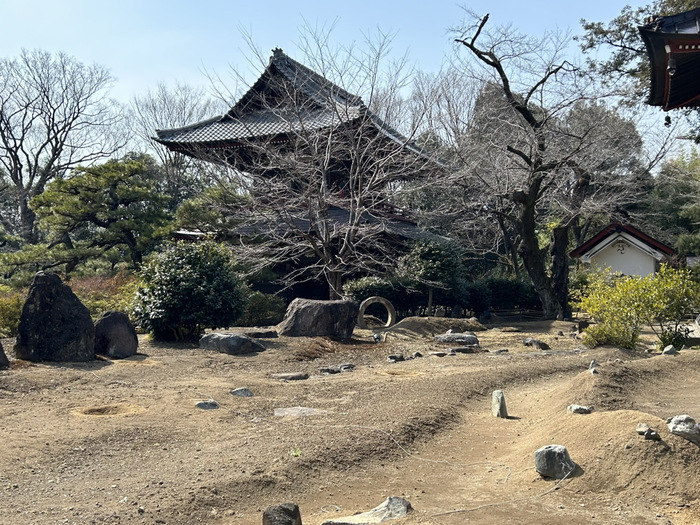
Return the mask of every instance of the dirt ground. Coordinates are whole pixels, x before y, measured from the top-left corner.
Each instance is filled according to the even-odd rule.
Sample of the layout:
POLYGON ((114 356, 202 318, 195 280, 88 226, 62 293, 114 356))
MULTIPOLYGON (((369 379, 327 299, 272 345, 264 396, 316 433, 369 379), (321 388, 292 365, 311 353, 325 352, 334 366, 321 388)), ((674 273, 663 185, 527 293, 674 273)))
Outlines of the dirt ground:
POLYGON ((415 511, 395 523, 432 525, 526 523, 549 524, 700 524, 700 449, 666 431, 665 418, 685 413, 700 419, 700 351, 686 349, 677 356, 653 355, 641 348, 633 352, 614 348, 584 349, 567 322, 497 323, 477 333, 483 352, 440 357, 428 354, 453 347, 433 342, 433 335, 467 327, 462 320, 406 319, 381 342, 372 343, 372 332, 356 330, 352 341, 340 342, 322 338, 261 339, 267 350, 254 355, 232 356, 196 348, 195 344, 163 345, 141 338, 139 355, 123 360, 99 360, 89 363, 30 363, 13 359, 11 340, 2 340, 12 367, 0 373, 0 524, 259 524, 266 506, 291 501, 299 504, 305 525, 369 510, 391 495, 409 499, 415 511), (548 444, 563 444, 581 468, 577 476, 560 482, 542 479, 534 470, 533 451, 548 444), (503 389, 511 418, 501 419, 491 416, 491 391, 503 389), (662 441, 646 441, 634 431, 638 422, 645 422, 660 433, 662 441), (316 415, 275 417, 275 409, 293 407, 315 408, 316 415), (331 375, 318 374, 318 368, 344 363, 356 364, 354 371, 331 375), (566 407, 573 403, 596 406, 591 415, 566 414, 566 407), (308 372, 308 380, 283 381, 270 376, 282 372, 308 372), (528 335, 547 342, 552 350, 540 351, 521 344, 528 335), (411 355, 418 350, 425 357, 394 363, 386 361, 389 354, 411 355), (252 390, 254 397, 234 397, 229 391, 242 386, 252 390), (211 399, 221 408, 203 411, 194 404, 211 399), (597 376, 587 372, 592 358, 599 362, 597 376))

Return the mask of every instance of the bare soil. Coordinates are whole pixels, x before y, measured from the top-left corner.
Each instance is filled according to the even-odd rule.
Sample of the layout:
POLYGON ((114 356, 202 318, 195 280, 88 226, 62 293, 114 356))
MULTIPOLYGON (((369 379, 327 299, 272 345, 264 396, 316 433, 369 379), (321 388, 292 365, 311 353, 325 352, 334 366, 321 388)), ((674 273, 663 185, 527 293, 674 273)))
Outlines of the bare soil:
POLYGON ((391 495, 410 499, 415 511, 395 524, 532 523, 545 524, 700 524, 700 449, 666 430, 665 418, 684 413, 700 419, 700 352, 685 349, 677 357, 645 353, 648 342, 635 352, 615 348, 585 349, 570 330, 574 323, 548 322, 497 324, 477 333, 484 352, 438 357, 428 354, 458 345, 439 345, 431 339, 437 334, 470 327, 463 321, 440 319, 408 319, 389 332, 384 342, 372 343, 372 331, 357 331, 349 342, 321 338, 261 339, 267 350, 254 355, 232 356, 200 349, 193 344, 161 345, 142 337, 138 356, 123 360, 100 359, 90 363, 30 363, 13 359, 11 339, 2 341, 12 365, 0 374, 0 524, 258 524, 267 505, 291 501, 299 504, 305 525, 369 510, 391 495), (533 451, 547 444, 563 444, 581 468, 576 476, 561 482, 543 479, 534 470, 533 451), (511 418, 499 419, 491 416, 491 391, 504 390, 511 418), (638 422, 646 422, 661 434, 661 442, 646 441, 634 431, 638 422), (316 408, 318 415, 275 417, 275 408, 316 408), (353 372, 321 376, 319 367, 355 363, 353 372), (270 376, 281 372, 306 372, 308 380, 284 382, 270 376), (596 406, 591 415, 566 414, 566 407, 573 403, 596 406), (521 344, 528 335, 547 342, 552 350, 540 351, 521 344), (418 350, 425 357, 394 363, 386 361, 389 354, 411 355, 418 350), (247 399, 229 394, 236 387, 249 387, 255 395, 247 399), (219 410, 201 410, 195 403, 210 400, 220 403, 219 410), (599 362, 597 376, 587 372, 592 358, 599 362))

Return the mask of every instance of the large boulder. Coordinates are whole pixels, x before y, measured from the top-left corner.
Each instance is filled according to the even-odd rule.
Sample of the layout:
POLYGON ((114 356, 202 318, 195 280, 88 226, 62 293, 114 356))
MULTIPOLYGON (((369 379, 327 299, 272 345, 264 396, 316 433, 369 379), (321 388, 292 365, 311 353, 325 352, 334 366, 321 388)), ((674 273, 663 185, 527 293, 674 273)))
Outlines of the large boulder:
POLYGON ((9 361, 4 351, 2 344, 0 342, 0 370, 4 369, 8 369, 10 365, 9 361))
POLYGON ((672 434, 682 437, 700 446, 700 426, 696 423, 695 419, 688 415, 679 415, 674 417, 667 419, 666 423, 669 430, 672 434))
POLYGON ((16 358, 32 361, 52 361, 65 362, 86 361, 94 359, 95 329, 89 312, 72 291, 57 275, 38 272, 31 283, 26 301, 21 314, 16 342, 14 348, 16 358))
POLYGON ((297 298, 288 307, 285 316, 277 331, 283 336, 306 336, 310 337, 321 336, 333 336, 345 339, 351 337, 358 317, 359 308, 356 302, 344 300, 323 301, 297 298))
POLYGON ((566 448, 560 445, 548 445, 538 449, 535 453, 535 469, 541 476, 556 479, 563 479, 572 475, 577 467, 576 463, 572 460, 566 448))
POLYGON ((205 349, 214 350, 231 355, 237 355, 265 351, 265 346, 245 335, 240 334, 220 333, 210 333, 201 337, 199 341, 199 347, 205 349))
POLYGON ((137 353, 138 345, 138 340, 136 332, 133 325, 126 314, 118 311, 107 311, 95 322, 95 353, 108 356, 114 358, 124 358, 132 356, 137 353))

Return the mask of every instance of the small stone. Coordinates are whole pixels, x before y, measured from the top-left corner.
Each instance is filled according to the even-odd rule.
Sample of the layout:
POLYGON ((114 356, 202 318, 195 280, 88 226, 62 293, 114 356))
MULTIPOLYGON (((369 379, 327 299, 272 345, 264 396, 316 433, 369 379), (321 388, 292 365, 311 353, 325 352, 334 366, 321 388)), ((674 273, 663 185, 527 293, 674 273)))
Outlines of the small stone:
POLYGON ((549 350, 550 346, 546 343, 540 340, 531 338, 530 337, 523 340, 524 347, 525 346, 531 346, 540 350, 549 350))
POLYGON ((637 424, 636 431, 639 435, 644 435, 650 428, 648 424, 646 423, 641 422, 637 424))
POLYGON ((340 367, 334 366, 330 366, 326 367, 321 367, 318 369, 318 373, 321 374, 332 375, 341 373, 341 371, 340 367))
POLYGON ((667 345, 662 352, 663 355, 676 355, 680 352, 676 349, 674 345, 667 345))
POLYGON ((352 363, 343 363, 339 365, 339 368, 341 372, 349 372, 353 371, 356 367, 356 365, 352 363))
POLYGON ((594 375, 599 374, 599 373, 596 368, 591 368, 589 369, 591 374, 594 375))
POLYGON ((502 390, 495 390, 492 394, 492 415, 495 417, 504 418, 508 418, 508 415, 505 398, 504 394, 502 390))
POLYGON ((644 439, 646 440, 661 441, 661 438, 659 434, 654 430, 650 428, 649 427, 644 434, 644 439))
POLYGON ((471 333, 449 333, 451 334, 446 334, 435 336, 435 341, 441 343, 459 343, 464 345, 477 346, 479 345, 479 341, 475 334, 471 333))
POLYGON ((215 401, 212 400, 208 401, 203 401, 196 403, 196 407, 201 409, 204 410, 210 410, 217 409, 221 406, 215 401))
POLYGON ((589 365, 589 370, 591 370, 598 366, 598 364, 596 360, 592 360, 589 365))
POLYGON ((497 354, 502 354, 507 353, 510 351, 506 348, 503 348, 499 349, 491 350, 490 353, 497 354))
POLYGON ((583 406, 575 404, 567 406, 567 413, 572 414, 589 414, 593 412, 593 407, 589 406, 583 406))
POLYGON ((279 373, 271 374, 270 378, 288 381, 306 380, 310 377, 307 373, 297 372, 290 373, 279 373))
POLYGON ((387 356, 387 360, 389 362, 394 363, 398 362, 405 361, 405 357, 401 354, 395 354, 387 356))
POLYGON ((253 393, 250 389, 245 387, 240 387, 242 388, 237 388, 230 391, 230 394, 239 397, 253 397, 253 393))
POLYGON ((420 352, 417 351, 412 354, 412 358, 414 358, 414 359, 423 357, 423 354, 420 352))
POLYGON ((440 351, 433 351, 428 354, 429 356, 438 357, 444 357, 446 356, 446 352, 440 351))

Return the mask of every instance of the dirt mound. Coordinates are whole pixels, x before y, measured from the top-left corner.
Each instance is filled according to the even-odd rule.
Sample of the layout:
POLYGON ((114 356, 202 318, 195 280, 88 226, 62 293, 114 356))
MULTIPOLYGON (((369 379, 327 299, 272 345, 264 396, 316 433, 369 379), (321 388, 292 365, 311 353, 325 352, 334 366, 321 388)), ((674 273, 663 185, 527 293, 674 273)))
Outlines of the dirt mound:
POLYGON ((449 330, 458 333, 469 331, 484 331, 487 329, 474 318, 470 319, 460 319, 429 317, 407 317, 390 328, 381 331, 389 338, 408 339, 427 338, 431 338, 437 335, 443 334, 449 330))

